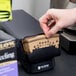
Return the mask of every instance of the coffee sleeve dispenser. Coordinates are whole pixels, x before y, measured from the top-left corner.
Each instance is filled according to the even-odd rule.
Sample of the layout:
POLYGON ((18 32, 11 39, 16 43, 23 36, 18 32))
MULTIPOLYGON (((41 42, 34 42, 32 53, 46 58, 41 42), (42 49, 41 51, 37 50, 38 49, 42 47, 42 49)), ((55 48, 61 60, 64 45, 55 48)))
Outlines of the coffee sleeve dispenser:
POLYGON ((60 55, 60 51, 58 47, 59 47, 59 35, 57 34, 51 38, 47 39, 43 33, 40 27, 39 22, 27 13, 22 10, 14 10, 12 16, 13 16, 13 20, 12 21, 4 22, 0 24, 1 26, 0 28, 10 35, 17 39, 18 40, 19 40, 18 46, 19 45, 17 48, 19 59, 19 60, 24 68, 26 72, 33 73, 41 72, 49 70, 53 68, 54 68, 55 64, 55 57, 60 55))

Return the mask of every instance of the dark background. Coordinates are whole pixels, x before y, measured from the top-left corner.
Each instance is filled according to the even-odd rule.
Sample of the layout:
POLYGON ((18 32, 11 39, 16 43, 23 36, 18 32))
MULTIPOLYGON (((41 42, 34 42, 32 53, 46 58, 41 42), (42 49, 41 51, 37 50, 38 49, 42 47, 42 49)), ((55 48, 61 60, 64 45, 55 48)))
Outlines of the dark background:
POLYGON ((72 55, 68 54, 64 51, 62 49, 61 54, 61 55, 57 57, 55 57, 55 66, 52 70, 40 73, 32 74, 26 73, 24 69, 20 64, 19 67, 19 76, 76 76, 76 55, 72 55))

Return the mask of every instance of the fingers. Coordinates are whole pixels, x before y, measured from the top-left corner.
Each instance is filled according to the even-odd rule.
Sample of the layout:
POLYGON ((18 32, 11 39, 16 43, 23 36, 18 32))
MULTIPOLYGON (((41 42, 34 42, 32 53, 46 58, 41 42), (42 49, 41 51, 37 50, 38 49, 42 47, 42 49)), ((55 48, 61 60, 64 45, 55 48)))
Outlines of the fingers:
POLYGON ((63 25, 64 24, 60 21, 56 23, 51 29, 47 31, 46 36, 47 37, 49 38, 50 37, 57 33, 61 28, 62 30, 63 25))
POLYGON ((53 15, 51 16, 52 15, 47 12, 46 14, 43 15, 41 18, 39 19, 40 25, 43 30, 43 31, 45 33, 46 37, 49 37, 56 33, 59 29, 58 29, 59 28, 54 26, 56 23, 57 18, 54 17, 53 15), (54 27, 53 26, 54 26, 54 27), (57 28, 57 29, 56 28, 57 28))
POLYGON ((58 14, 57 15, 58 11, 55 15, 55 12, 53 8, 52 10, 48 10, 47 13, 44 14, 39 20, 41 28, 42 28, 44 33, 45 33, 46 37, 51 37, 52 36, 59 31, 62 27, 61 24, 62 26, 62 22, 60 22, 60 18, 58 14))
POLYGON ((39 19, 40 25, 43 30, 45 34, 47 33, 49 29, 48 25, 48 21, 52 18, 51 17, 50 15, 46 13, 47 14, 45 14, 39 19))

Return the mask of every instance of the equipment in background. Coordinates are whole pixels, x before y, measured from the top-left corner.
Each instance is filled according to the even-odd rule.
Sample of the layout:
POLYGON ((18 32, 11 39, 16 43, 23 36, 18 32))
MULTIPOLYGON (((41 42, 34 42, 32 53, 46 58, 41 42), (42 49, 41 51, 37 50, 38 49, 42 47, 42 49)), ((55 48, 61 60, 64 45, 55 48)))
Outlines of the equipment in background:
POLYGON ((76 35, 68 34, 69 32, 68 33, 64 32, 61 34, 60 33, 60 38, 59 47, 65 50, 67 53, 72 54, 76 54, 76 35))

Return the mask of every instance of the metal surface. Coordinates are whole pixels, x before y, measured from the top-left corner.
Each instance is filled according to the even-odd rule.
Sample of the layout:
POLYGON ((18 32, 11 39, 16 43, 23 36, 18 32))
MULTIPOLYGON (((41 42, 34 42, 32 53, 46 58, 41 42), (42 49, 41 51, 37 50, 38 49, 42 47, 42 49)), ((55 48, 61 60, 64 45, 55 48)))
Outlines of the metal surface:
POLYGON ((51 8, 58 8, 63 9, 61 8, 66 8, 67 5, 69 1, 67 0, 51 0, 50 5, 51 8))

